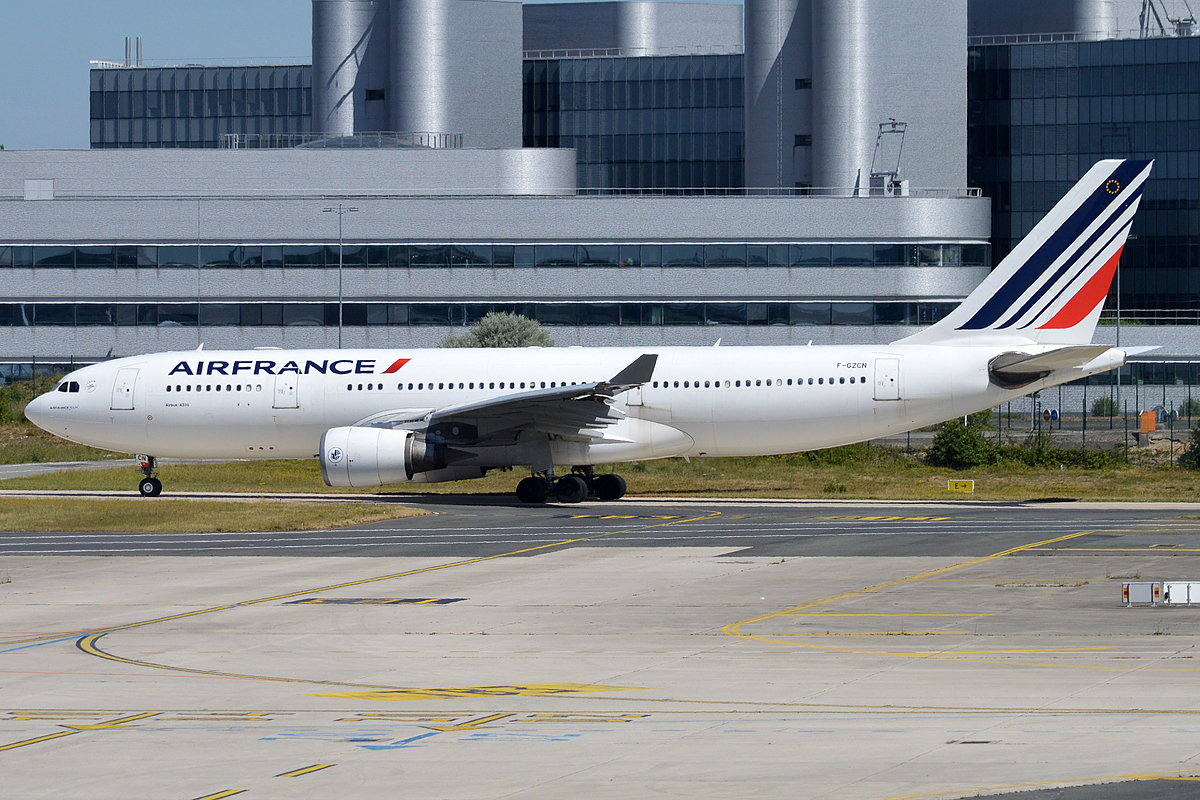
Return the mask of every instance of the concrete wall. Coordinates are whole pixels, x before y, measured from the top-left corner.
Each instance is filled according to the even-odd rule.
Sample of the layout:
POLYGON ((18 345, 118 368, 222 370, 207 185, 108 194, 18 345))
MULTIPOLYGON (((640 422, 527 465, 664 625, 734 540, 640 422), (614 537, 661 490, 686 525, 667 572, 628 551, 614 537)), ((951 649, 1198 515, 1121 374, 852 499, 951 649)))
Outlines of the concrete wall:
MULTIPOLYGON (((183 198, 211 196, 329 195, 460 194, 506 195, 511 194, 574 194, 576 172, 574 151, 558 149, 500 150, 444 149, 301 149, 281 150, 122 150, 0 151, 0 198, 24 198, 26 180, 53 180, 56 197, 134 197, 145 203, 148 197, 164 197, 176 202, 183 198)), ((146 220, 159 219, 161 207, 144 211, 146 220)), ((0 230, 0 237, 9 236, 11 229, 0 230)))
POLYGON ((356 132, 387 130, 386 92, 388 76, 388 0, 313 0, 312 42, 313 64, 313 132, 347 136, 356 132), (366 101, 367 90, 384 90, 384 100, 366 101))
POLYGON ((812 0, 813 106, 813 185, 824 187, 867 186, 879 125, 892 118, 908 123, 899 177, 910 180, 914 187, 962 187, 966 185, 966 6, 953 0, 930 0, 917 4, 901 0, 812 0))
POLYGON ((528 4, 523 7, 524 28, 523 45, 525 51, 616 49, 627 55, 656 55, 690 53, 732 53, 741 51, 743 38, 742 10, 738 4, 659 2, 652 0, 631 0, 627 2, 605 2, 528 4))
POLYGON ((468 147, 512 148, 521 146, 521 4, 504 0, 313 0, 314 131, 342 135, 374 131, 462 133, 468 147), (384 99, 366 100, 368 91, 381 92, 384 99))
POLYGON ((968 0, 969 36, 1071 32, 1107 35, 1118 33, 1130 33, 1138 30, 1142 0, 1013 0, 1001 3, 990 0, 968 0))
POLYGON ((797 79, 812 79, 812 0, 748 0, 745 7, 746 31, 745 72, 745 182, 749 187, 778 187, 812 184, 812 147, 796 145, 796 136, 812 134, 812 88, 797 88, 797 79))
POLYGON ((392 56, 389 86, 390 128, 396 131, 429 131, 463 133, 467 147, 519 148, 522 142, 521 3, 496 0, 393 0, 391 15, 392 56))

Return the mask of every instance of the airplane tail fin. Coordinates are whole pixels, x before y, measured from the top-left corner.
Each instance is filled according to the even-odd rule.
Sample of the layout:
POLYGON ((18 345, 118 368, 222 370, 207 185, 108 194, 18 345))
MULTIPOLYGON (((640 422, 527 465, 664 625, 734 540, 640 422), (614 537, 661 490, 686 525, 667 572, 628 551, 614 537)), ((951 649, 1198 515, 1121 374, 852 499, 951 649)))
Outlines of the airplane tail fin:
POLYGON ((907 344, 1015 342, 1058 345, 1089 344, 1153 164, 1152 160, 1103 160, 1095 164, 967 298, 949 315, 929 328, 897 342, 907 344))

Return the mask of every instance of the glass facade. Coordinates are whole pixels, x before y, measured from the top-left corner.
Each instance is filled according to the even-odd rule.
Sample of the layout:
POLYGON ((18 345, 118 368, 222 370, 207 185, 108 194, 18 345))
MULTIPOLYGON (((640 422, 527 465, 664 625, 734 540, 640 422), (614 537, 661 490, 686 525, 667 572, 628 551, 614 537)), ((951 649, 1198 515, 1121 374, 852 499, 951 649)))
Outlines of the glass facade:
MULTIPOLYGON (((957 306, 956 302, 933 301, 889 302, 637 302, 500 303, 433 302, 425 303, 373 303, 349 302, 342 304, 344 326, 467 326, 493 311, 517 313, 550 327, 602 326, 815 326, 928 325, 941 319, 957 306)), ((50 326, 55 327, 181 327, 338 326, 338 304, 325 302, 251 303, 193 301, 168 303, 32 303, 0 304, 0 327, 50 326)))
POLYGON ((698 55, 688 56, 530 60, 524 62, 523 99, 524 146, 577 148, 579 188, 664 189, 739 188, 744 185, 743 156, 744 137, 743 62, 742 55, 698 55))
MULTIPOLYGON (((805 243, 771 245, 732 243, 716 244, 344 244, 340 263, 347 268, 477 268, 757 267, 790 268, 987 266, 991 263, 987 244, 930 243, 920 244, 859 243, 853 244, 805 243)), ((336 243, 293 245, 218 245, 0 246, 0 268, 124 268, 164 269, 229 268, 336 268, 339 264, 339 249, 336 243)))
MULTIPOLYGON (((1123 157, 1156 159, 1119 270, 1121 314, 1153 320, 1161 314, 1174 319, 1179 310, 1200 310, 1200 37, 974 46, 969 51, 969 119, 968 182, 993 198, 993 243, 997 262, 1014 246, 1096 160, 1123 157)), ((1107 305, 1116 304, 1115 287, 1107 305)))
POLYGON ((311 129, 312 99, 312 70, 310 65, 291 66, 195 66, 155 68, 97 68, 90 71, 90 138, 91 148, 217 148, 224 134, 267 134, 308 133, 311 129))

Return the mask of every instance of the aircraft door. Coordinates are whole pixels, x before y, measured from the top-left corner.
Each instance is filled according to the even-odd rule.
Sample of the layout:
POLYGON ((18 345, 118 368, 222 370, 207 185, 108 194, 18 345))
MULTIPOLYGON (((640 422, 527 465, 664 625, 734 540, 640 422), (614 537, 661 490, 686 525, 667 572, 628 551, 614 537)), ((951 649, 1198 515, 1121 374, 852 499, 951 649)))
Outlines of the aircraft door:
POLYGON ((297 376, 293 373, 275 376, 275 383, 273 407, 277 409, 298 408, 297 376))
POLYGON ((643 388, 640 384, 627 392, 627 404, 630 406, 641 406, 644 404, 643 399, 643 388))
POLYGON ((118 370, 114 384, 111 403, 111 410, 134 410, 134 390, 138 373, 138 368, 122 368, 118 370))
POLYGON ((876 358, 875 363, 874 399, 883 401, 900 399, 899 375, 899 358, 876 358))

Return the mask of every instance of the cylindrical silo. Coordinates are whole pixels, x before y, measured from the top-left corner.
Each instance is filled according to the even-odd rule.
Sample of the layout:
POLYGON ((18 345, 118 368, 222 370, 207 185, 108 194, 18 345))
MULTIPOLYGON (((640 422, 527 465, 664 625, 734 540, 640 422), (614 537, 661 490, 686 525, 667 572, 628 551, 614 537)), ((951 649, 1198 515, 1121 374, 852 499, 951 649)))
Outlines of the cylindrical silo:
POLYGON ((750 187, 771 187, 790 186, 794 181, 807 182, 802 170, 796 171, 797 137, 808 134, 811 88, 798 82, 811 78, 811 58, 808 37, 811 0, 745 0, 745 35, 744 77, 745 87, 745 186, 750 187))
MULTIPOLYGON (((813 79, 812 134, 813 186, 830 188, 867 187, 880 110, 872 109, 870 104, 871 44, 869 26, 870 0, 813 0, 812 46, 813 50, 813 79)), ((899 42, 902 46, 912 48, 913 42, 899 42)), ((877 19, 876 24, 884 26, 887 22, 877 19)))
POLYGON ((652 55, 657 53, 658 41, 658 10, 661 4, 655 0, 627 0, 616 4, 616 45, 627 56, 652 55))
POLYGON ((1117 0, 1074 0, 1074 18, 1073 31, 1088 34, 1095 34, 1100 38, 1105 38, 1119 32, 1118 11, 1117 0))
MULTIPOLYGON (((391 8, 391 62, 389 86, 393 96, 389 101, 392 130, 406 132, 451 132, 452 128, 449 122, 454 90, 452 64, 454 43, 451 39, 450 0, 393 0, 391 8)), ((458 42, 459 47, 471 47, 471 42, 458 42)))
POLYGON ((352 135, 355 131, 355 105, 362 106, 364 89, 360 85, 360 72, 368 59, 368 47, 375 32, 376 13, 383 0, 313 0, 312 37, 313 81, 313 132, 342 136, 352 135))
MULTIPOLYGON (((953 189, 966 187, 966 5, 958 0, 813 0, 813 116, 812 145, 814 186, 868 190, 876 141, 882 124, 892 130, 891 119, 906 124, 898 176, 915 187, 953 189)), ((896 170, 897 143, 894 138, 884 141, 876 171, 884 173, 896 170)))

